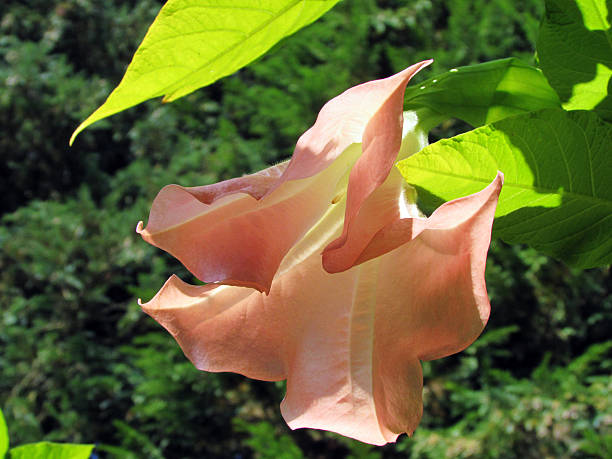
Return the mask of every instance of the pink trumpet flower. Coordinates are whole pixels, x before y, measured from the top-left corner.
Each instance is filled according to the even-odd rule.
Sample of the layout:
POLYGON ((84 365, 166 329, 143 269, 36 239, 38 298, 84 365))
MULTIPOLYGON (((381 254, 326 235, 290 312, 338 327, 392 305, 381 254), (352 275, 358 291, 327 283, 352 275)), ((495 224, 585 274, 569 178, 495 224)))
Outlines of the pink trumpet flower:
POLYGON ((200 370, 237 372, 251 378, 270 381, 287 380, 287 391, 280 409, 290 428, 309 427, 333 431, 377 446, 395 441, 400 433, 413 433, 422 415, 422 376, 420 360, 438 359, 466 348, 481 332, 490 314, 484 275, 494 213, 502 183, 501 173, 481 192, 443 204, 428 219, 417 210, 414 190, 407 185, 393 164, 427 145, 426 135, 419 131, 414 114, 403 116, 403 95, 410 77, 431 62, 425 60, 391 77, 361 84, 332 99, 322 109, 314 125, 299 140, 291 160, 251 175, 201 187, 165 186, 154 200, 146 229, 140 221, 137 230, 146 241, 171 253, 207 286, 188 285, 172 275, 156 296, 141 307, 171 333, 193 364, 200 370))

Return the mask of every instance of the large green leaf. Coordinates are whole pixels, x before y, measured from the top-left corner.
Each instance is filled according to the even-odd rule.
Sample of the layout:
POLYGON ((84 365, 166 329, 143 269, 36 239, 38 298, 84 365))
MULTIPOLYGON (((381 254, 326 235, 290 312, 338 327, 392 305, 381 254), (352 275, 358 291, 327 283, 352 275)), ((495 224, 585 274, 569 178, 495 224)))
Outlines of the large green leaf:
POLYGON ((493 234, 511 243, 525 243, 575 266, 585 268, 604 265, 612 262, 612 165, 611 157, 612 127, 592 112, 566 112, 560 109, 547 109, 506 119, 453 138, 440 141, 399 163, 399 168, 408 182, 416 186, 425 208, 430 208, 443 202, 476 192, 492 181, 498 169, 504 173, 505 179, 496 214, 493 234))
POLYGON ((0 459, 4 458, 9 447, 9 440, 8 431, 5 419, 3 414, 0 409, 0 459))
POLYGON ((95 445, 68 444, 45 442, 23 445, 10 450, 10 459, 89 459, 95 445))
POLYGON ((541 68, 551 84, 559 94, 566 109, 595 109, 605 120, 612 121, 612 95, 610 91, 612 87, 612 31, 610 27, 610 18, 612 7, 612 0, 546 0, 546 12, 541 25, 537 48, 541 68))
POLYGON ((508 58, 475 65, 458 68, 426 81, 419 86, 409 86, 406 92, 405 103, 406 109, 419 110, 426 108, 432 111, 434 115, 441 115, 441 119, 452 117, 461 119, 476 127, 505 118, 509 116, 545 108, 561 107, 559 98, 539 69, 530 66, 515 58, 508 58))
POLYGON ((71 138, 71 144, 79 132, 95 122, 151 98, 163 96, 165 102, 173 101, 236 71, 263 54, 283 38, 308 25, 334 6, 340 0, 169 0, 161 10, 134 56, 122 80, 105 102, 76 129, 71 138))

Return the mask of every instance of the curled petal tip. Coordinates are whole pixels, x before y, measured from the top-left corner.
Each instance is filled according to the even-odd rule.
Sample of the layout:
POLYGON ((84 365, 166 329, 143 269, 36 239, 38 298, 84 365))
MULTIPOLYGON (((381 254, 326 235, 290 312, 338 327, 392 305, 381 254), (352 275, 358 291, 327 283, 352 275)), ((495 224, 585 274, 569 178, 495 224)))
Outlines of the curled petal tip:
POLYGON ((136 228, 136 232, 139 234, 141 234, 144 230, 144 226, 143 221, 139 221, 136 228))
POLYGON ((415 69, 413 73, 414 74, 418 72, 424 68, 432 64, 435 61, 432 59, 429 59, 422 61, 408 68, 410 68, 415 69))

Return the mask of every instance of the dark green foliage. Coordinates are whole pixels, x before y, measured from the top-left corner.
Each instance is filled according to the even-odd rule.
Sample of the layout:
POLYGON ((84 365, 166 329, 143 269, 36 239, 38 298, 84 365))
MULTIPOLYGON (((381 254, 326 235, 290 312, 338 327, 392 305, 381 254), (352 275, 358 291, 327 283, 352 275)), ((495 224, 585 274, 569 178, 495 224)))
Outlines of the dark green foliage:
POLYGON ((611 405, 609 398, 612 385, 609 376, 612 341, 593 345, 582 355, 565 366, 550 366, 551 354, 547 354, 542 363, 525 378, 518 378, 509 371, 487 366, 487 347, 509 344, 509 336, 517 337, 518 328, 514 328, 505 333, 488 332, 474 345, 468 349, 455 370, 441 381, 434 376, 437 372, 431 367, 431 375, 441 383, 425 391, 427 401, 449 411, 450 418, 455 420, 449 425, 439 426, 426 415, 422 427, 415 435, 414 441, 403 441, 397 449, 410 451, 410 457, 419 458, 457 457, 468 458, 499 458, 584 457, 586 452, 595 457, 610 457, 612 434, 609 417, 611 405), (470 384, 470 379, 478 381, 478 385, 470 384))
MULTIPOLYGON (((305 457, 459 457, 472 449, 490 457, 547 456, 605 457, 610 448, 610 385, 602 376, 610 373, 609 345, 591 346, 609 339, 612 311, 609 269, 575 272, 528 249, 499 244, 492 249, 487 275, 493 310, 486 336, 467 352, 427 365, 425 418, 414 439, 377 449, 327 433, 303 430, 290 433, 281 421, 278 406, 283 394, 282 384, 263 383, 228 374, 203 374, 192 367, 170 336, 140 311, 136 299, 149 300, 172 272, 189 281, 189 275, 170 257, 141 241, 133 231, 159 189, 167 183, 198 185, 236 176, 288 157, 299 135, 310 126, 323 103, 353 84, 390 74, 422 58, 435 57, 434 71, 418 76, 421 80, 456 66, 509 56, 531 59, 541 1, 467 0, 345 1, 316 23, 280 44, 256 63, 206 89, 164 106, 154 100, 100 123, 81 134, 71 149, 66 146, 72 129, 117 85, 132 53, 162 1, 55 0, 51 1, 4 1, 0 7, 0 174, 2 221, 0 229, 0 402, 8 421, 12 445, 47 440, 97 443, 99 454, 115 457, 218 458, 239 457, 305 457)), ((448 135, 464 126, 450 123, 435 135, 448 135)))
POLYGON ((609 69, 612 62, 612 29, 609 25, 612 2, 608 0, 591 1, 577 0, 567 1, 545 0, 545 14, 541 23, 537 45, 539 63, 550 84, 558 93, 566 110, 594 110, 600 117, 608 122, 612 121, 612 98, 610 94, 611 80, 609 74, 609 69), (594 24, 592 17, 597 17, 598 25, 594 24))
POLYGON ((506 366, 513 368, 516 375, 525 376, 550 352, 551 363, 562 366, 568 364, 571 358, 585 352, 590 344, 602 342, 610 338, 609 330, 612 326, 612 281, 610 268, 581 271, 572 269, 560 262, 554 261, 532 249, 516 246, 509 246, 498 241, 493 245, 487 268, 487 285, 492 304, 492 314, 489 325, 495 328, 510 324, 519 326, 518 333, 525 338, 512 343, 516 352, 508 356, 506 366))
POLYGON ((237 428, 241 431, 246 432, 251 436, 243 442, 256 452, 256 458, 267 459, 299 459, 305 457, 300 449, 286 433, 279 434, 271 424, 267 422, 247 422, 240 418, 235 418, 234 423, 237 428))
POLYGON ((122 116, 111 122, 117 134, 112 136, 92 131, 73 149, 69 149, 67 141, 76 124, 98 104, 102 102, 123 69, 154 16, 157 1, 144 1, 131 8, 127 2, 110 2, 98 0, 81 1, 33 2, 29 5, 19 1, 4 2, 0 28, 0 79, 3 89, 0 93, 0 125, 4 131, 0 139, 0 174, 11 179, 0 182, 0 213, 12 210, 34 198, 58 198, 68 192, 72 192, 82 183, 88 183, 94 195, 105 194, 108 175, 130 162, 125 134, 135 116, 122 116))

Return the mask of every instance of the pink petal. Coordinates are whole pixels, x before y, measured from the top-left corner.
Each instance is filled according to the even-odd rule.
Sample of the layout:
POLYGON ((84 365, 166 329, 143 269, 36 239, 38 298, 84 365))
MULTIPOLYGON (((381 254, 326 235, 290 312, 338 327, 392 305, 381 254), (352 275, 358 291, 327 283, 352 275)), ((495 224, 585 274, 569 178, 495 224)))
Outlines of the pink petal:
POLYGON ((384 183, 369 196, 361 205, 350 226, 345 222, 343 235, 329 244, 322 253, 324 268, 331 273, 344 271, 355 265, 379 256, 392 250, 415 238, 419 233, 428 228, 446 227, 463 222, 471 215, 468 210, 475 211, 487 201, 492 205, 496 205, 497 197, 503 181, 503 174, 499 173, 493 183, 480 193, 445 203, 433 213, 429 219, 415 217, 409 218, 401 218, 404 205, 402 198, 402 189, 406 186, 403 179, 395 167, 393 168, 384 183), (472 203, 469 207, 464 206, 464 199, 472 203))
POLYGON ((204 282, 221 282, 232 285, 245 286, 268 292, 275 273, 289 249, 317 222, 327 209, 335 193, 337 182, 346 172, 353 160, 350 156, 356 153, 347 150, 346 154, 316 176, 307 179, 287 181, 277 186, 279 177, 285 165, 277 166, 258 173, 218 184, 192 188, 170 185, 161 190, 153 204, 146 229, 140 223, 137 230, 146 241, 169 252, 178 259, 196 276, 204 282))
POLYGON ((404 139, 400 140, 402 136, 403 115, 401 111, 403 100, 389 98, 384 107, 379 112, 386 115, 373 118, 364 135, 364 153, 351 171, 347 193, 347 207, 342 235, 326 247, 324 254, 324 266, 330 272, 337 272, 350 268, 354 263, 359 251, 375 233, 389 222, 398 218, 400 208, 397 201, 387 199, 387 195, 399 195, 404 185, 404 181, 393 165, 397 160, 401 148, 401 158, 406 157, 419 151, 427 145, 427 134, 420 131, 416 116, 409 120, 404 139), (392 122, 393 118, 399 116, 400 124, 392 122), (369 141, 368 137, 376 138, 374 142, 369 141), (385 208, 381 209, 381 203, 385 208))
MULTIPOLYGON (((480 192, 466 197, 456 199, 443 204, 428 218, 401 218, 390 222, 378 231, 355 260, 355 265, 389 252, 415 238, 426 229, 433 230, 440 230, 463 225, 475 218, 484 218, 488 220, 490 211, 494 213, 503 182, 503 174, 499 171, 493 182, 480 192), (487 208, 487 212, 482 211, 487 208)), ((490 231, 483 225, 483 233, 474 236, 488 247, 490 243, 490 231)))
MULTIPOLYGON (((421 360, 432 360, 458 352, 472 343, 481 332, 489 317, 490 309, 484 277, 487 253, 490 243, 492 223, 504 176, 499 172, 494 181, 481 192, 446 203, 426 220, 413 219, 412 235, 419 234, 415 238, 382 256, 389 271, 397 270, 401 266, 411 266, 410 275, 406 277, 392 289, 380 289, 390 295, 404 297, 408 295, 414 307, 386 311, 391 317, 395 314, 396 320, 388 322, 399 331, 404 327, 411 329, 409 340, 418 351, 414 354, 421 360), (418 307, 426 303, 428 307, 418 307), (415 267, 417 262, 422 268, 415 267)), ((398 243, 396 230, 386 234, 382 230, 380 238, 375 238, 374 246, 379 243, 389 248, 398 243)), ((370 255, 372 256, 382 248, 378 246, 370 255)), ((382 336, 392 337, 393 334, 382 333, 382 336)))
POLYGON ((321 110, 314 125, 299 138, 290 163, 284 175, 284 180, 293 180, 311 176, 326 168, 352 143, 363 143, 364 155, 371 159, 375 154, 381 154, 379 160, 386 164, 375 167, 371 172, 372 177, 379 175, 382 183, 390 168, 385 165, 394 161, 401 142, 401 123, 404 91, 411 78, 423 68, 431 64, 432 60, 426 60, 411 66, 401 72, 385 79, 375 80, 353 87, 326 103, 321 110), (399 126, 399 138, 391 127, 399 126))
MULTIPOLYGON (((405 243, 398 245, 401 238, 391 224, 390 230, 378 232, 364 253, 379 253, 383 248, 392 250, 340 273, 330 274, 323 270, 318 253, 312 253, 276 276, 268 296, 247 288, 223 286, 193 287, 171 278, 157 296, 142 307, 170 331, 196 366, 209 371, 233 371, 264 380, 287 379, 287 394, 281 406, 282 414, 292 428, 309 427, 331 430, 375 445, 394 441, 401 432, 412 433, 419 421, 422 410, 421 392, 422 378, 419 360, 440 357, 463 349, 477 337, 488 319, 489 307, 484 280, 484 270, 494 212, 501 185, 501 175, 491 185, 479 193, 449 203, 428 220, 404 219, 399 222, 412 220, 413 230, 405 243)), ((331 232, 324 243, 339 236, 331 232)))
POLYGON ((181 281, 177 276, 172 276, 153 299, 147 303, 141 305, 144 311, 164 326, 177 341, 186 355, 198 369, 211 372, 230 371, 257 379, 272 381, 286 379, 285 359, 285 345, 286 314, 281 310, 262 307, 262 301, 267 296, 249 288, 219 285, 194 286, 181 281))
MULTIPOLYGON (((343 235, 327 245, 322 254, 322 260, 323 266, 328 272, 333 273, 344 271, 354 266, 362 253, 377 233, 383 228, 401 219, 400 197, 405 183, 401 175, 394 167, 388 177, 361 205, 358 212, 353 218, 350 227, 345 221, 343 235)), ((410 232, 402 232, 402 237, 408 237, 404 242, 410 240, 410 232)))

